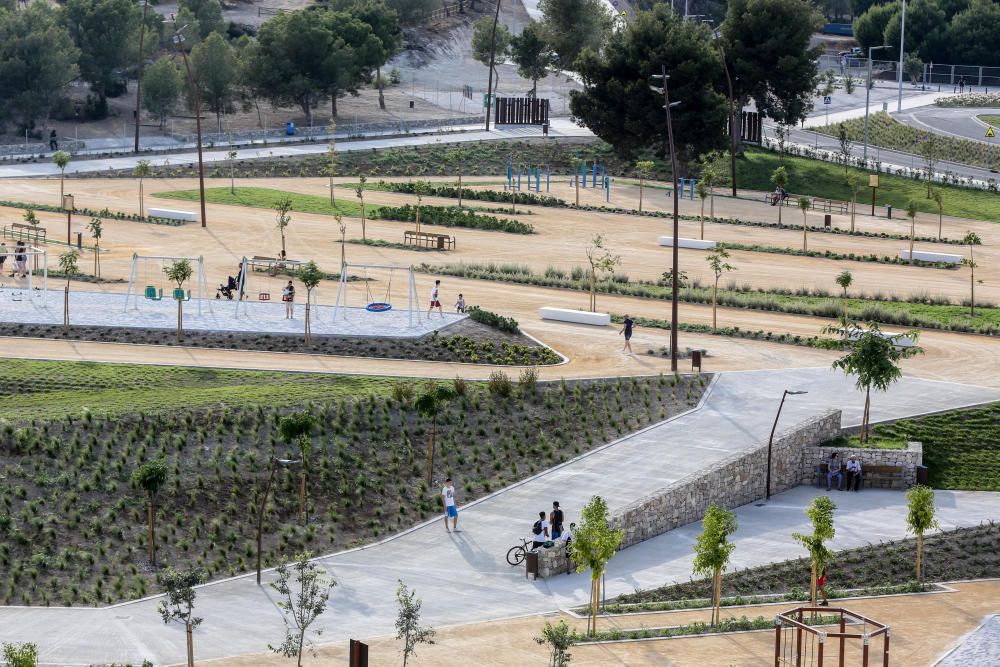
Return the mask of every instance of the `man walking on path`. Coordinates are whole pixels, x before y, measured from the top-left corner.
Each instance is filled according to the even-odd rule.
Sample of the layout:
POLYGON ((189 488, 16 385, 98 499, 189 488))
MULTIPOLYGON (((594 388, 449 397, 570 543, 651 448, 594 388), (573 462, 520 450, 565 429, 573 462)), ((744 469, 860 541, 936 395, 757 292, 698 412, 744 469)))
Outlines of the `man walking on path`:
POLYGON ((550 539, 549 527, 549 523, 546 519, 546 515, 544 511, 540 511, 538 520, 533 524, 532 533, 533 549, 537 549, 550 539))
POLYGON ((558 539, 561 535, 563 531, 564 514, 561 509, 558 501, 553 501, 553 508, 549 516, 549 520, 551 532, 551 539, 554 540, 558 539))
POLYGON ((444 521, 445 527, 448 532, 454 531, 457 532, 457 526, 458 514, 455 499, 455 490, 450 477, 446 479, 446 483, 442 490, 442 499, 445 509, 445 514, 444 521), (452 527, 449 531, 448 524, 448 518, 452 518, 452 527))
POLYGON ((624 315, 623 327, 618 334, 624 334, 625 342, 623 348, 623 352, 627 352, 627 354, 632 355, 633 353, 630 342, 633 332, 634 322, 627 313, 624 315))
POLYGON ((443 318, 443 309, 439 298, 440 280, 436 279, 431 293, 430 304, 428 312, 429 317, 435 307, 438 308, 442 318, 443 318))

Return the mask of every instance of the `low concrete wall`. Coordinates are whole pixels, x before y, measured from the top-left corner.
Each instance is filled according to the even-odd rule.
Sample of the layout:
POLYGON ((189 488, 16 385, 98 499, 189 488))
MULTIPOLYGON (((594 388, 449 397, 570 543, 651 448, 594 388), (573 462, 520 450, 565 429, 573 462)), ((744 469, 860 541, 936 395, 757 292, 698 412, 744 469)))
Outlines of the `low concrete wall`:
POLYGON ((551 307, 541 307, 538 312, 540 317, 544 319, 597 326, 608 326, 611 322, 611 318, 609 313, 600 313, 551 307))
MULTIPOLYGON (((765 442, 721 460, 707 469, 683 478, 613 513, 610 521, 614 527, 624 528, 623 549, 682 526, 702 519, 709 505, 714 504, 730 509, 751 503, 764 497, 767 465, 767 443, 765 442)), ((840 434, 841 411, 837 410, 803 422, 777 436, 772 446, 772 493, 779 493, 802 484, 803 454, 807 448, 818 449, 817 444, 833 439, 840 434)), ((565 572, 568 566, 564 546, 560 542, 555 548, 539 550, 539 577, 565 572)))
POLYGON ((801 484, 805 485, 814 484, 815 466, 827 460, 832 452, 836 451, 844 463, 854 453, 862 463, 862 471, 868 466, 899 466, 903 468, 903 487, 908 488, 916 484, 916 467, 922 465, 922 442, 908 442, 907 449, 848 448, 811 446, 804 447, 802 458, 802 473, 801 484))
MULTIPOLYGON (((705 249, 711 249, 716 246, 716 242, 709 240, 682 238, 678 238, 678 248, 705 249)), ((659 246, 673 247, 673 236, 659 236, 658 240, 659 246)))
MULTIPOLYGON (((912 259, 931 262, 941 262, 959 264, 962 262, 963 256, 958 254, 942 253, 914 250, 912 259)), ((909 250, 901 250, 899 254, 901 259, 910 260, 910 255, 909 250)))

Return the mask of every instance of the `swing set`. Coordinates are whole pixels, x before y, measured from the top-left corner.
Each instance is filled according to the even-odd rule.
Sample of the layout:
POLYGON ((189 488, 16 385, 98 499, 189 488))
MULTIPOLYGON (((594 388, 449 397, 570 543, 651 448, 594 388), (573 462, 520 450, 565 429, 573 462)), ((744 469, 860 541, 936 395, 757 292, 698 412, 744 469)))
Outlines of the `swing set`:
MULTIPOLYGON (((241 303, 251 295, 256 295, 256 301, 264 303, 272 302, 272 292, 269 284, 259 284, 258 279, 263 274, 268 278, 273 279, 282 274, 287 280, 294 279, 292 275, 283 275, 284 269, 292 269, 295 273, 301 265, 301 261, 270 257, 254 256, 250 258, 243 257, 241 264, 243 268, 237 283, 237 299, 235 315, 239 316, 241 303), (251 277, 253 285, 251 290, 251 277)), ((249 305, 244 304, 243 310, 245 315, 249 305)), ((282 296, 281 301, 287 301, 286 297, 282 296)), ((313 303, 316 297, 313 289, 313 303)), ((279 293, 282 288, 278 287, 279 293)))
POLYGON ((393 276, 396 270, 407 272, 407 308, 409 320, 409 326, 413 326, 413 316, 415 311, 420 318, 420 312, 414 308, 416 291, 413 268, 393 265, 359 264, 345 264, 342 269, 332 318, 336 319, 339 314, 346 320, 348 316, 348 311, 354 308, 363 307, 365 311, 373 313, 384 313, 393 310, 391 294, 393 276), (357 306, 350 303, 348 285, 349 269, 362 270, 365 294, 364 303, 357 306), (369 269, 376 270, 384 270, 389 272, 384 294, 376 294, 372 289, 369 269))
POLYGON ((41 291, 42 307, 47 307, 48 257, 47 250, 37 248, 31 245, 25 246, 23 252, 17 252, 18 246, 14 245, 3 247, 0 251, 0 257, 6 258, 1 269, 16 274, 15 264, 17 256, 23 256, 27 280, 27 290, 13 285, 9 287, 2 282, 3 276, 0 270, 0 296, 4 295, 9 291, 11 301, 16 302, 23 301, 26 290, 29 301, 34 302, 36 292, 41 291), (42 258, 43 272, 43 285, 41 290, 33 285, 34 269, 37 270, 38 257, 42 258))
MULTIPOLYGON (((141 301, 158 302, 164 299, 164 284, 167 280, 164 270, 167 264, 175 261, 186 260, 196 265, 195 279, 196 285, 198 314, 202 315, 202 303, 207 286, 203 257, 145 256, 133 254, 124 310, 127 312, 130 308, 130 301, 132 310, 138 310, 141 301), (144 286, 142 292, 138 291, 140 285, 144 286)), ((168 292, 169 298, 175 301, 192 301, 192 291, 174 287, 168 292)))

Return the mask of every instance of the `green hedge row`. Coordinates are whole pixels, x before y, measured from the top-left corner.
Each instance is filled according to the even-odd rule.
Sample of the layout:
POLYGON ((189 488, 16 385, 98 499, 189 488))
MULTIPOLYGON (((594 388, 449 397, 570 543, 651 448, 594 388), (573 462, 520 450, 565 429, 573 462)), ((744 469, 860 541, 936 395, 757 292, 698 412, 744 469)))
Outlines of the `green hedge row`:
MULTIPOLYGON (((559 198, 527 192, 516 192, 516 202, 520 204, 556 207, 567 207, 567 203, 559 198)), ((465 199, 495 202, 508 202, 512 199, 509 192, 490 190, 473 190, 463 187, 461 191, 461 197, 465 199)), ((425 190, 426 196, 434 196, 446 198, 459 198, 459 187, 447 185, 432 185, 425 190)), ((415 195, 414 183, 382 182, 390 191, 415 195)))
MULTIPOLYGON (((499 218, 488 215, 479 215, 471 211, 456 207, 446 207, 420 206, 420 213, 421 223, 449 227, 458 227, 519 234, 534 234, 534 229, 532 225, 518 221, 499 218)), ((415 222, 417 207, 408 204, 398 207, 379 206, 378 217, 382 219, 409 222, 415 222)))
POLYGON ((504 317, 490 311, 484 310, 477 306, 470 306, 466 312, 473 321, 481 323, 507 333, 516 334, 520 332, 518 323, 515 319, 508 317, 504 317))

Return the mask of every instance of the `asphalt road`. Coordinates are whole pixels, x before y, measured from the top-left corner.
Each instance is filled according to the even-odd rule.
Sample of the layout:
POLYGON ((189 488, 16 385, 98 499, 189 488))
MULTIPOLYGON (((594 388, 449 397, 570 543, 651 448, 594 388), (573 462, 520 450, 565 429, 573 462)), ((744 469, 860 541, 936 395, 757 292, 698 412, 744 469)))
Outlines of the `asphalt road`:
POLYGON ((995 146, 1000 146, 1000 136, 991 139, 985 136, 989 125, 975 117, 984 113, 997 114, 998 110, 994 108, 946 108, 931 106, 906 111, 896 116, 898 120, 909 125, 944 135, 983 142, 995 146))

